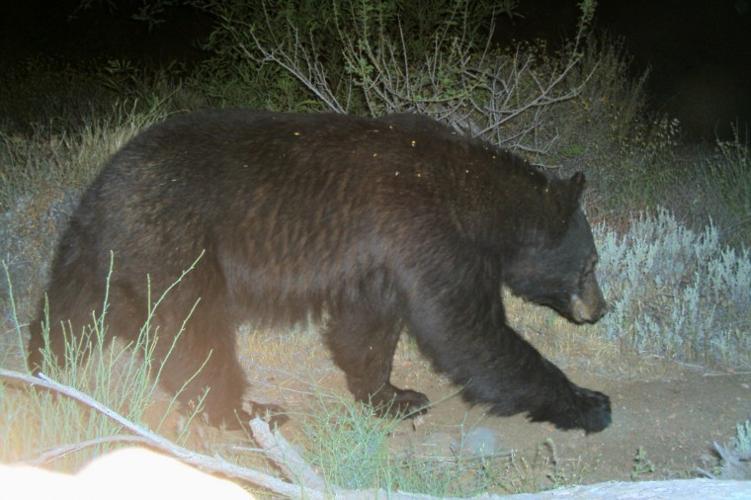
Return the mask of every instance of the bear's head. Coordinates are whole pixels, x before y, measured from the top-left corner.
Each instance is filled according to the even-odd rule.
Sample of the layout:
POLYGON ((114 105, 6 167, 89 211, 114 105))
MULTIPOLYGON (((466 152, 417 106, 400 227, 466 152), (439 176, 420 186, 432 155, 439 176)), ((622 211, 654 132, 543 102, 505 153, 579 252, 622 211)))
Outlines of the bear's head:
POLYGON ((567 180, 551 180, 542 194, 545 217, 531 228, 523 245, 504 269, 504 283, 517 295, 538 304, 550 307, 574 323, 594 323, 606 313, 607 305, 596 278, 595 269, 598 258, 590 225, 580 207, 579 202, 585 183, 584 174, 577 173, 567 180))

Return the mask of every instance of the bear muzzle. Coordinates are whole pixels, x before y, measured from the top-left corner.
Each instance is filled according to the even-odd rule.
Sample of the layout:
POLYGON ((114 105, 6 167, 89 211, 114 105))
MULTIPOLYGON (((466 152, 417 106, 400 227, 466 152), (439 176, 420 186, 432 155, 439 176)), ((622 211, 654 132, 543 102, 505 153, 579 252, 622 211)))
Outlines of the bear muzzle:
POLYGON ((577 323, 595 323, 608 311, 608 307, 596 279, 592 278, 586 281, 583 286, 581 295, 576 293, 572 294, 570 305, 570 315, 572 320, 577 323))

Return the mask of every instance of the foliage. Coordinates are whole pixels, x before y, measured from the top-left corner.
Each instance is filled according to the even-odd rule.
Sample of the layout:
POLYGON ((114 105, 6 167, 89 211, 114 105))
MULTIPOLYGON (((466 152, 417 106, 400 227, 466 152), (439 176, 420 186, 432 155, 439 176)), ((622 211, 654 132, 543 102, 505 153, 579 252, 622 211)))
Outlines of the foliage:
POLYGON ((644 476, 653 474, 655 471, 655 465, 648 457, 646 452, 643 447, 639 446, 633 460, 633 465, 631 475, 631 481, 643 480, 644 476))
MULTIPOLYGON (((153 355, 157 340, 157 332, 151 322, 158 307, 173 288, 192 270, 195 263, 149 305, 147 319, 141 327, 136 342, 126 345, 110 343, 106 315, 109 307, 108 294, 112 270, 111 261, 101 313, 92 312, 91 322, 78 330, 63 324, 65 338, 64 359, 55 360, 49 348, 49 329, 48 320, 42 325, 46 346, 43 352, 43 373, 60 383, 79 389, 134 422, 141 422, 155 395, 161 371, 174 346, 174 341, 163 362, 153 362, 153 355)), ((78 453, 61 457, 53 467, 64 470, 73 470, 93 457, 113 447, 106 439, 118 434, 120 427, 107 417, 68 398, 61 398, 50 392, 26 388, 20 391, 9 391, 6 385, 0 381, 0 436, 4 445, 0 451, 0 460, 4 462, 33 459, 43 450, 64 445, 77 444, 92 439, 105 438, 102 443, 82 450, 78 453)), ((155 429, 158 433, 168 414, 175 409, 176 395, 163 410, 155 429)), ((25 359, 24 341, 18 318, 14 316, 21 356, 25 359)), ((188 419, 188 424, 201 410, 202 402, 198 401, 188 419)), ((187 424, 178 439, 183 441, 187 436, 187 424)), ((14 312, 15 302, 11 295, 8 299, 14 312)), ((6 280, 10 280, 6 266, 6 280)), ((175 341, 179 341, 180 331, 175 341)))
POLYGON ((131 101, 130 105, 118 104, 105 113, 90 120, 85 126, 72 130, 61 129, 54 132, 40 126, 30 135, 0 133, 0 210, 7 210, 14 206, 19 198, 28 194, 34 195, 51 187, 60 188, 66 187, 79 189, 89 184, 104 162, 130 139, 145 127, 164 118, 166 113, 161 103, 154 103, 144 111, 140 111, 136 101, 131 101))
POLYGON ((411 450, 397 454, 389 450, 390 436, 397 431, 400 421, 375 417, 372 408, 337 396, 319 393, 317 402, 305 419, 304 431, 309 441, 307 448, 307 460, 322 471, 327 484, 353 489, 380 487, 392 491, 399 490, 443 496, 477 494, 502 485, 500 476, 492 473, 499 464, 492 458, 474 458, 460 454, 450 457, 422 456, 411 450))
POLYGON ((719 463, 712 468, 712 472, 708 472, 701 469, 699 471, 704 475, 713 479, 737 480, 746 481, 751 480, 751 420, 737 423, 735 437, 728 443, 724 445, 715 442, 713 448, 719 463))
POLYGON ((736 126, 734 140, 723 141, 718 139, 716 153, 708 160, 700 179, 701 191, 708 194, 711 202, 720 217, 725 223, 723 229, 727 231, 728 239, 731 243, 748 245, 751 241, 751 153, 749 149, 749 139, 748 134, 743 138, 736 126))
POLYGON ((25 133, 36 127, 48 127, 49 129, 68 128, 72 125, 79 125, 85 121, 84 117, 103 114, 110 108, 113 97, 108 90, 100 85, 94 75, 71 63, 59 61, 40 55, 6 67, 0 73, 0 130, 7 132, 25 133))
POLYGON ((600 255, 599 271, 604 292, 611 304, 611 311, 597 324, 605 336, 639 352, 647 352, 670 358, 743 367, 751 366, 751 338, 748 334, 751 324, 748 312, 751 308, 751 256, 746 248, 737 249, 721 245, 716 227, 711 224, 698 233, 680 224, 668 210, 660 209, 654 214, 644 213, 632 221, 627 231, 622 235, 602 224, 594 229, 600 255))
MULTIPOLYGON (((246 79, 252 99, 262 77, 268 83, 267 88, 283 88, 288 96, 290 79, 297 84, 296 109, 324 108, 331 111, 378 116, 396 111, 413 111, 431 115, 471 134, 504 146, 536 152, 545 152, 555 140, 556 132, 546 127, 545 117, 558 105, 580 94, 589 74, 575 82, 571 77, 581 58, 579 46, 583 33, 557 58, 543 57, 534 51, 504 50, 492 48, 493 16, 504 12, 513 16, 514 2, 500 4, 488 1, 446 0, 430 3, 430 9, 420 2, 353 0, 336 0, 325 4, 266 2, 259 5, 212 2, 209 8, 218 18, 218 26, 207 45, 218 55, 209 65, 238 68, 241 75, 258 75, 246 79)), ((282 102, 268 102, 272 109, 278 109, 282 102)))
POLYGON ((751 421, 747 420, 744 422, 738 423, 736 427, 736 434, 732 444, 734 449, 740 454, 748 457, 751 456, 751 421))

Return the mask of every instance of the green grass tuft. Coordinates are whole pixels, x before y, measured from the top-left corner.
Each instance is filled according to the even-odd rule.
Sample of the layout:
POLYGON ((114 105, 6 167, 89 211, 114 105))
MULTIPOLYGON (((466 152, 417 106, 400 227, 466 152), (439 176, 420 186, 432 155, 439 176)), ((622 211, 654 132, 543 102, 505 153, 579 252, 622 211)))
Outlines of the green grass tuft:
POLYGON ((314 407, 305 418, 304 431, 310 443, 307 447, 307 459, 322 472, 328 485, 350 489, 382 488, 392 492, 397 490, 441 496, 457 495, 461 496, 477 494, 502 487, 501 477, 493 471, 503 470, 497 458, 479 458, 459 453, 449 457, 424 456, 413 449, 394 451, 390 449, 391 437, 400 424, 399 420, 376 417, 370 407, 339 396, 319 393, 314 407))
MULTIPOLYGON (((148 319, 140 328, 136 341, 127 345, 108 341, 106 314, 109 304, 105 294, 100 315, 92 314, 91 322, 76 331, 69 324, 65 329, 65 360, 55 360, 49 349, 49 326, 44 322, 43 331, 47 346, 43 351, 43 373, 57 382, 74 387, 137 423, 143 423, 143 418, 156 393, 160 373, 169 356, 161 364, 152 361, 157 339, 156 333, 148 319)), ((33 459, 42 451, 61 446, 117 435, 120 431, 120 426, 105 416, 70 399, 48 391, 26 388, 11 391, 0 379, 0 439, 4 444, 0 449, 0 463, 33 459)), ((105 442, 62 457, 52 465, 55 469, 71 471, 116 445, 105 442)), ((167 415, 175 409, 176 395, 166 406, 154 430, 158 432, 167 415)), ((173 287, 169 287, 149 308, 149 320, 153 317, 159 305, 173 287)), ((24 342, 20 325, 15 322, 21 354, 25 358, 24 342)), ((187 438, 187 424, 175 439, 182 442, 187 438)), ((200 400, 189 417, 188 422, 200 412, 201 404, 200 400)), ((107 283, 107 291, 112 268, 111 263, 107 283)), ((13 296, 7 300, 14 307, 13 296)), ((179 331, 172 345, 179 340, 179 331)), ((173 286, 182 280, 184 273, 173 286)))

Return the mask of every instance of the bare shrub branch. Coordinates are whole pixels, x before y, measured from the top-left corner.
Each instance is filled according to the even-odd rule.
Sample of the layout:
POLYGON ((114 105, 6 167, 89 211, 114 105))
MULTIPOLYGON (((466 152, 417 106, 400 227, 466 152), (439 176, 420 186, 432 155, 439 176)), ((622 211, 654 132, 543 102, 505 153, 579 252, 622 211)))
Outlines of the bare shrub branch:
POLYGON ((487 27, 485 39, 481 40, 469 12, 469 2, 458 2, 434 35, 429 46, 417 51, 411 48, 399 17, 385 15, 379 6, 366 2, 333 2, 334 33, 319 34, 311 28, 304 37, 292 16, 285 17, 285 29, 279 34, 278 20, 273 24, 268 11, 264 8, 265 24, 252 26, 229 20, 225 24, 244 57, 260 64, 271 63, 277 65, 296 79, 330 110, 341 113, 349 112, 353 99, 361 102, 372 116, 404 111, 427 114, 471 136, 477 136, 503 147, 545 155, 557 139, 557 134, 547 128, 546 113, 555 106, 578 96, 596 69, 585 75, 574 74, 582 59, 578 46, 581 33, 564 52, 562 65, 552 64, 532 48, 512 53, 491 49, 492 19, 487 27), (337 45, 336 66, 323 55, 320 46, 325 43, 337 45), (331 77, 334 72, 342 89, 334 88, 331 77))
POLYGON ((259 27, 235 19, 227 13, 218 16, 240 51, 250 60, 259 64, 272 63, 281 67, 301 83, 332 111, 345 114, 347 107, 339 102, 335 91, 328 86, 331 79, 324 64, 320 60, 320 52, 315 34, 310 28, 306 35, 301 35, 300 29, 289 20, 286 24, 286 31, 282 37, 278 35, 264 3, 263 10, 265 25, 262 38, 258 35, 259 27))

